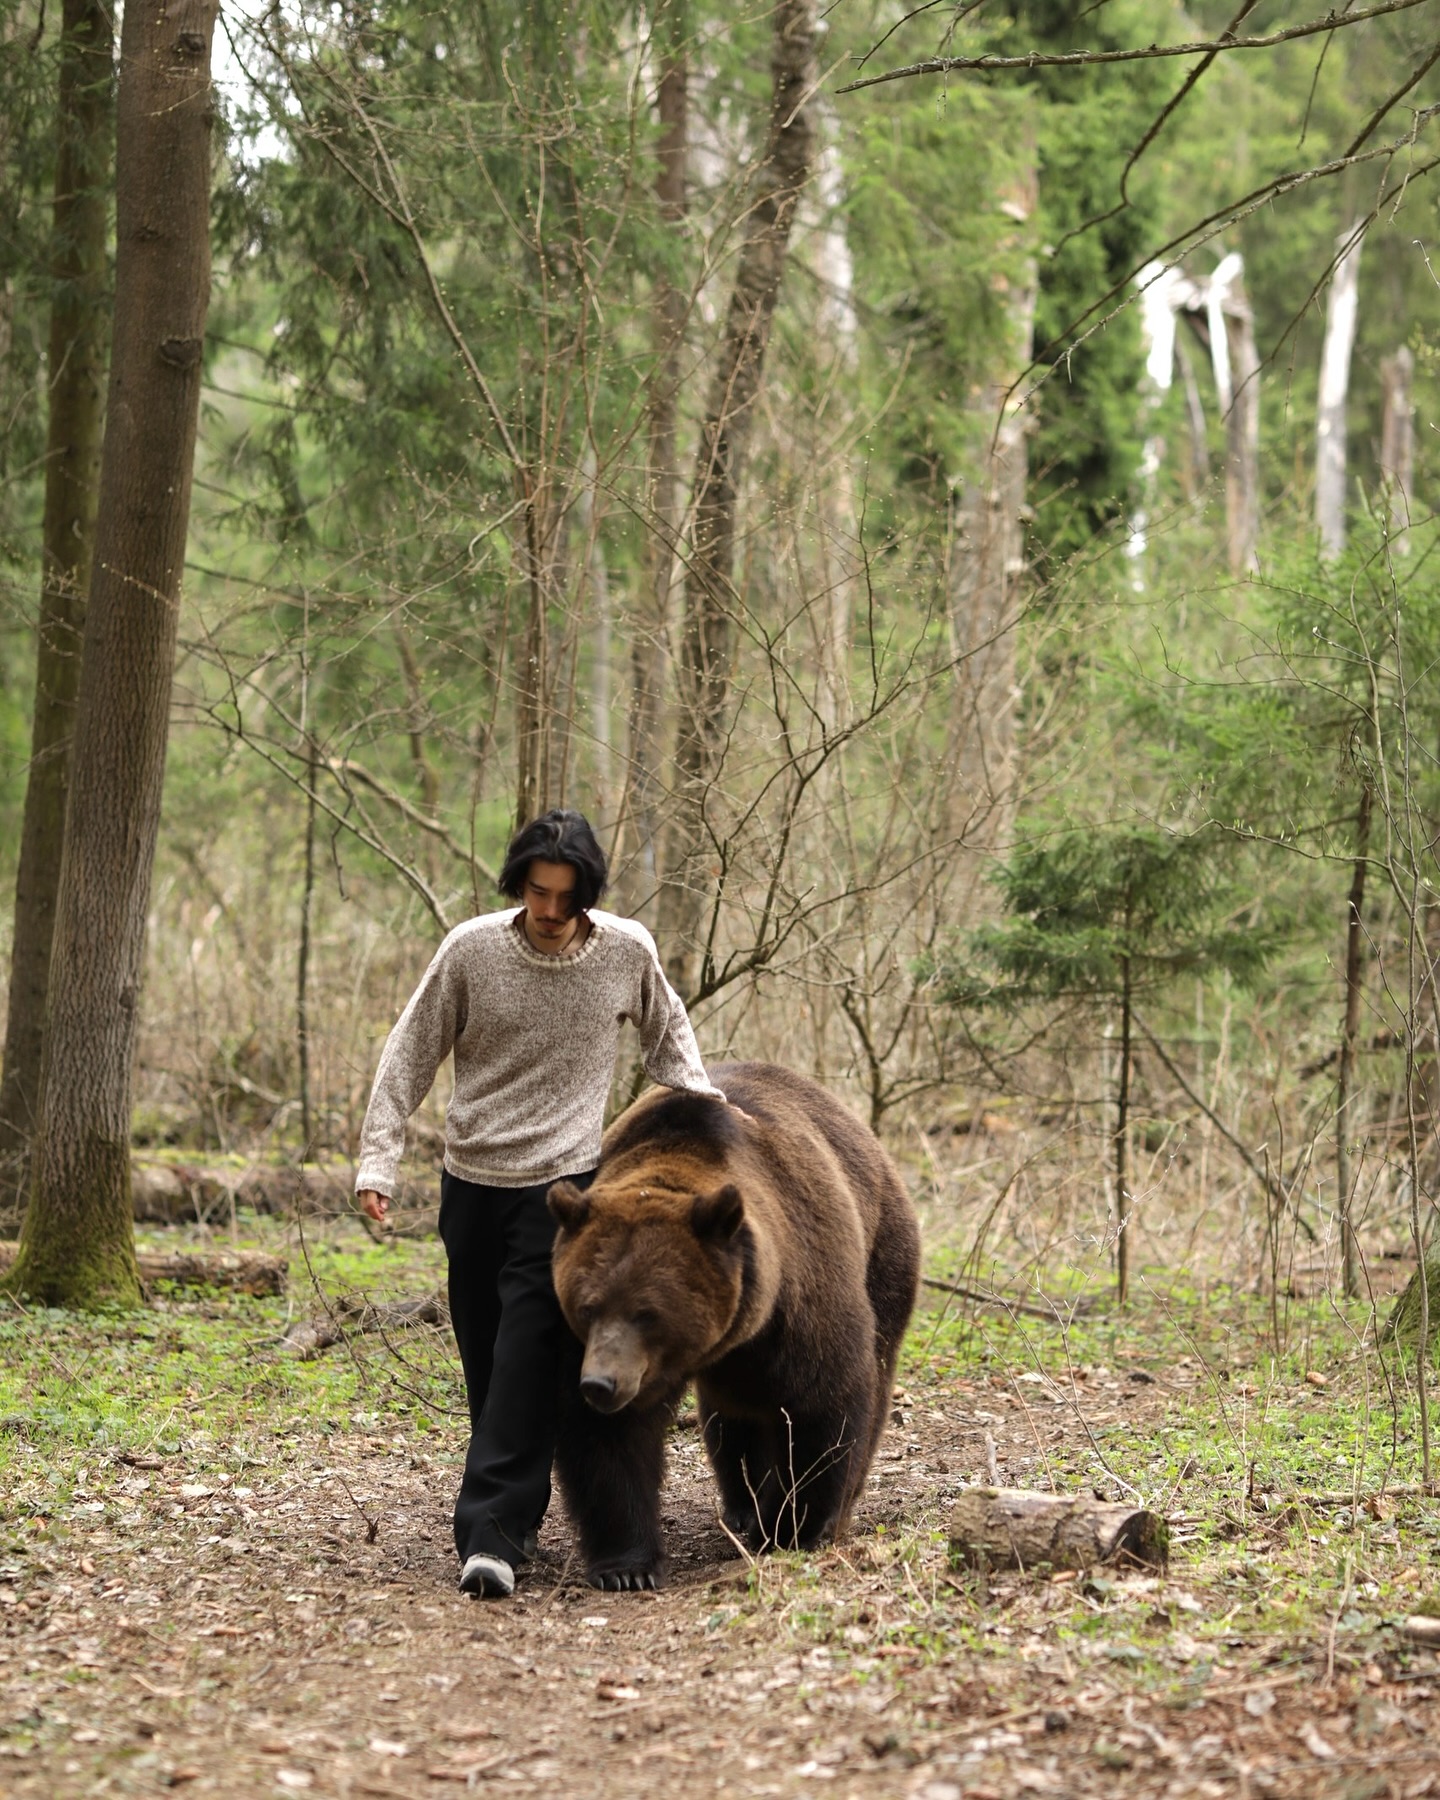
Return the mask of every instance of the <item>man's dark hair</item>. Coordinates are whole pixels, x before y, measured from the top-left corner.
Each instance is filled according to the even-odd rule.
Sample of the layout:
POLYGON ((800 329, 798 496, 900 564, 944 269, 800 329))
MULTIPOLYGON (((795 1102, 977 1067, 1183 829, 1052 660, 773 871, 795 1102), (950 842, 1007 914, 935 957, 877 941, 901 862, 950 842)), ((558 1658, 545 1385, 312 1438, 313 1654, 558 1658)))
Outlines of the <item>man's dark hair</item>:
POLYGON ((497 884, 500 892, 513 900, 521 900, 530 865, 536 860, 567 864, 576 871, 574 909, 581 912, 596 905, 605 892, 608 880, 607 860, 585 816, 572 809, 555 808, 527 824, 511 842, 497 884))

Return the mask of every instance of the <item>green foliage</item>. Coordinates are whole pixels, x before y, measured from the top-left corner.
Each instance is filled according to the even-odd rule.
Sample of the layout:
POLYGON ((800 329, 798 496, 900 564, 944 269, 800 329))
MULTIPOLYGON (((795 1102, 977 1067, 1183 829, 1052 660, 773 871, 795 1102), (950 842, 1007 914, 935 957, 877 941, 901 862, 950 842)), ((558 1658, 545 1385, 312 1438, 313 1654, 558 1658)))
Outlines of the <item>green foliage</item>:
POLYGON ((1273 950, 1274 940, 1252 923, 1235 924, 1236 912, 1251 910, 1217 857, 1214 837, 1181 836, 1139 826, 1068 833, 1053 843, 1025 846, 996 875, 1008 918, 971 934, 962 967, 943 978, 943 995, 959 1004, 1016 1004, 1027 999, 1081 996, 1100 999, 1157 988, 1185 973, 1225 972, 1242 981, 1255 976, 1273 950), (976 964, 995 971, 991 982, 979 982, 972 970, 976 964))
MULTIPOLYGON (((1136 412, 1142 360, 1139 326, 1126 284, 1163 231, 1164 197, 1153 162, 1143 161, 1127 173, 1127 164, 1177 83, 1176 73, 1161 63, 1142 63, 1114 69, 1037 69, 1021 86, 1033 123, 1039 159, 1040 286, 1035 326, 1036 362, 1049 374, 1038 400, 1039 419, 1031 450, 1037 542, 1047 557, 1063 560, 1125 514, 1141 452, 1136 412)), ((996 36, 995 47, 1010 55, 1027 48, 1062 53, 1080 48, 1104 50, 1150 41, 1168 24, 1180 23, 1179 9, 1143 0, 1123 0, 1083 14, 1057 0, 1010 0, 1011 28, 996 36)))

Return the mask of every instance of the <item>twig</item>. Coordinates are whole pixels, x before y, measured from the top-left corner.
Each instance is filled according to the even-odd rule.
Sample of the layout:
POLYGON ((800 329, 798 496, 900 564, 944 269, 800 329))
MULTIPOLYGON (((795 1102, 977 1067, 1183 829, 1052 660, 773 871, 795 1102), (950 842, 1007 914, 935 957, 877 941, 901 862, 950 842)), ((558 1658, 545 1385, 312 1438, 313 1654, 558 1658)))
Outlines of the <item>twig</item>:
POLYGON ((931 74, 966 71, 1027 71, 1042 67, 1080 67, 1184 56, 1212 55, 1221 52, 1267 48, 1424 5, 1425 0, 1384 0, 1370 8, 1341 15, 1333 11, 1325 16, 1263 35, 1244 38, 1234 37, 1123 49, 1064 52, 1029 52, 1016 56, 985 55, 935 58, 852 81, 836 91, 843 94, 891 81, 931 74))
POLYGON ((1287 1188, 1263 1169, 1246 1146, 1200 1096, 1195 1093, 1155 1036, 1137 1013, 1134 1017, 1135 1022, 1165 1068, 1189 1099, 1233 1147, 1270 1196, 1285 1209, 1293 1212, 1297 1226, 1303 1230, 1312 1243, 1318 1242, 1314 1228, 1305 1220, 1287 1188))
MULTIPOLYGON (((968 1299, 980 1304, 998 1307, 1015 1314, 1021 1314, 1054 1323, 1060 1319, 1062 1310, 1056 1302, 1049 1302, 1043 1306, 1028 1302, 1013 1300, 960 1283, 951 1283, 929 1278, 922 1278, 922 1287, 968 1299)), ((1083 1313, 1093 1310, 1097 1302, 1092 1299, 1078 1299, 1067 1308, 1074 1313, 1083 1313)))

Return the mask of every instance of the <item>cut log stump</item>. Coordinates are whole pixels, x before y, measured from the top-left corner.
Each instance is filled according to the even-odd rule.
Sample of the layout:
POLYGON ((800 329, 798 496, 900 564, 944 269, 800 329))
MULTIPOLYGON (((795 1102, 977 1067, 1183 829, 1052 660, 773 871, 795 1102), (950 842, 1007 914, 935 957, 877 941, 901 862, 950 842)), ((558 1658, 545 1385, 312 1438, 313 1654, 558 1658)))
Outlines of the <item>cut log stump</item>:
MULTIPOLYGON (((147 1289, 165 1281, 182 1287, 222 1289, 258 1297, 283 1294, 288 1276, 288 1261, 284 1258, 258 1252, 200 1254, 139 1251, 137 1257, 141 1279, 147 1289)), ((14 1242, 0 1242, 0 1274, 13 1265, 18 1247, 14 1242)))
POLYGON ((1164 1568, 1168 1560, 1168 1528, 1160 1516, 1132 1505, 1101 1502, 1087 1496, 1049 1494, 1005 1488, 981 1487, 963 1491, 951 1515, 950 1551, 972 1564, 1028 1569, 1077 1570, 1113 1563, 1164 1568))

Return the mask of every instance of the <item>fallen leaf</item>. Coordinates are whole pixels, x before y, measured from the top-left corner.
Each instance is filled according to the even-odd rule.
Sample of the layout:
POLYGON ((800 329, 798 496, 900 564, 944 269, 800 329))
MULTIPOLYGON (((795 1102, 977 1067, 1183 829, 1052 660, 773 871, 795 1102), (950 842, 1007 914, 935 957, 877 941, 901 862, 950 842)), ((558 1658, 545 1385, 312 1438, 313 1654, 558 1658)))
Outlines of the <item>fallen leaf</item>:
POLYGON ((88 1576, 93 1576, 96 1572, 96 1567, 92 1559, 87 1556, 82 1556, 79 1561, 79 1567, 82 1573, 88 1576))
POLYGON ((615 1701, 639 1700, 640 1696, 639 1690, 631 1686, 602 1682, 597 1685, 596 1697, 602 1700, 615 1701))
POLYGON ((166 1777, 167 1784, 172 1787, 183 1785, 200 1777, 203 1772, 199 1767, 191 1766, 184 1766, 172 1769, 166 1777))
POLYGON ((399 1741, 380 1738, 371 1738, 368 1747, 372 1753, 397 1758, 407 1756, 410 1752, 409 1746, 399 1741))
POLYGON ((275 1779, 280 1786, 293 1790, 301 1790, 311 1788, 314 1778, 311 1772, 307 1771, 281 1768, 275 1772, 275 1779))
POLYGON ((1336 1752, 1320 1733, 1312 1721, 1306 1721, 1300 1729, 1298 1735, 1309 1751, 1319 1760, 1334 1760, 1336 1752))
POLYGON ((1315 1387, 1321 1389, 1328 1387, 1329 1379, 1326 1375, 1318 1371, 1312 1370, 1306 1372, 1305 1377, 1306 1382, 1315 1387))

